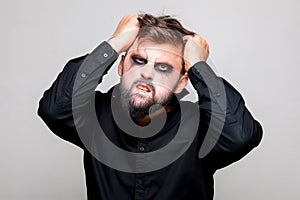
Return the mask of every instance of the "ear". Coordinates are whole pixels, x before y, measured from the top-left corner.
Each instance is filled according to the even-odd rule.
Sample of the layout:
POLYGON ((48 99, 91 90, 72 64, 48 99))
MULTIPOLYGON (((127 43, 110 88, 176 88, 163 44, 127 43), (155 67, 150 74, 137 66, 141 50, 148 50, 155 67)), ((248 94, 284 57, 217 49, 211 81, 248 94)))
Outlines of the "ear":
POLYGON ((118 66, 118 72, 119 76, 122 76, 123 74, 123 65, 125 57, 126 56, 122 55, 120 62, 118 66))
POLYGON ((182 92, 182 91, 186 86, 188 82, 188 76, 189 75, 186 74, 182 75, 178 82, 177 86, 174 91, 174 93, 177 93, 178 94, 182 92))

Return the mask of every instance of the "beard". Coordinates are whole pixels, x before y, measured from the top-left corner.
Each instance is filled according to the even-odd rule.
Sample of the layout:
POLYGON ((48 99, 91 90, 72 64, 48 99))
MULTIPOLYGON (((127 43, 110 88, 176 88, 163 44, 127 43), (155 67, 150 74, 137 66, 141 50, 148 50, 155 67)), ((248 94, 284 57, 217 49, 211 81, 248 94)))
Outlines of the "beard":
POLYGON ((121 96, 121 100, 122 108, 126 111, 128 110, 130 115, 134 120, 141 119, 142 119, 148 115, 158 110, 158 109, 162 107, 156 104, 159 104, 165 106, 169 102, 172 97, 172 92, 168 92, 160 98, 158 99, 155 98, 156 90, 154 85, 150 82, 143 79, 138 79, 133 82, 130 87, 131 88, 125 88, 125 87, 121 78, 120 88, 119 86, 121 96), (150 88, 152 90, 150 94, 137 92, 135 88, 137 84, 143 84, 150 88))

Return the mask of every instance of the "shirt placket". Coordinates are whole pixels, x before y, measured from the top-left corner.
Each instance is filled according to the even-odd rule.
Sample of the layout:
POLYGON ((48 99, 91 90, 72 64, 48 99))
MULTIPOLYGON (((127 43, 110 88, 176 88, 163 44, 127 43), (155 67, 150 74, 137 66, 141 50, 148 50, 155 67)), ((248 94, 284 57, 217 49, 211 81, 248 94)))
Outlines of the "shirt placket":
MULTIPOLYGON (((145 173, 136 173, 135 176, 135 198, 133 199, 138 200, 142 200, 146 199, 147 183, 147 177, 145 173)), ((137 171, 145 171, 142 169, 145 169, 145 158, 142 156, 140 156, 136 161, 136 166, 139 170, 137 171)), ((147 152, 147 147, 145 143, 143 142, 138 142, 137 147, 137 151, 142 155, 146 150, 147 152)))

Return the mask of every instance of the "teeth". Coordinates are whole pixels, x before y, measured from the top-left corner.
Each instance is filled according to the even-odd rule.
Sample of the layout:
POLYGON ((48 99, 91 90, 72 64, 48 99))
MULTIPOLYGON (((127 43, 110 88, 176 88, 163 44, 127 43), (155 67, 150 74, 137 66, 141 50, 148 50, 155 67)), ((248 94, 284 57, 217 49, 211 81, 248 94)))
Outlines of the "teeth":
POLYGON ((144 91, 148 91, 148 88, 147 88, 143 86, 139 85, 138 88, 144 91))

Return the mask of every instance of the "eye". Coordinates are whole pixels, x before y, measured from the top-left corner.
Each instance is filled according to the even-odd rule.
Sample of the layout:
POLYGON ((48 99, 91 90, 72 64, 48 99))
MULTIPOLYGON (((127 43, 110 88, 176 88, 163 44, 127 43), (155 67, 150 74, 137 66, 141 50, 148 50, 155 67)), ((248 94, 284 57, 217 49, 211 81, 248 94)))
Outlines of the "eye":
POLYGON ((171 72, 172 71, 172 67, 169 66, 165 64, 156 64, 155 67, 155 69, 161 72, 171 72))
POLYGON ((147 63, 147 60, 136 56, 132 56, 132 59, 135 64, 139 65, 143 65, 147 63))

